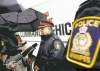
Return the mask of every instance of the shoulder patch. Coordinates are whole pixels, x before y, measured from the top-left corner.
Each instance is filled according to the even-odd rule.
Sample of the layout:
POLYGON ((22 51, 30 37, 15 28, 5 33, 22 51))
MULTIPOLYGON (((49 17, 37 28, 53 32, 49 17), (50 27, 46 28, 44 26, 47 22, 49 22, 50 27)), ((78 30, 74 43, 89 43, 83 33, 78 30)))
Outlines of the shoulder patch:
POLYGON ((71 35, 68 45, 68 50, 66 55, 66 59, 69 60, 69 61, 84 67, 88 68, 92 68, 94 65, 96 61, 100 47, 100 17, 92 16, 88 16, 90 17, 84 17, 77 20, 73 23, 73 32, 72 30, 71 35))

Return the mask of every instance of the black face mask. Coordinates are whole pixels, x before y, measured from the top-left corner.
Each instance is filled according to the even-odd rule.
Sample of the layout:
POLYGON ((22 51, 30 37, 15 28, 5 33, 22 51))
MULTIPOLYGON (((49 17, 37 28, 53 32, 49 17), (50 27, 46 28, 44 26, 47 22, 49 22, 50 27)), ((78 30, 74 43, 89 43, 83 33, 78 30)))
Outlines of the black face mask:
POLYGON ((47 35, 42 35, 41 38, 42 39, 46 40, 50 38, 53 34, 52 32, 51 34, 47 35))

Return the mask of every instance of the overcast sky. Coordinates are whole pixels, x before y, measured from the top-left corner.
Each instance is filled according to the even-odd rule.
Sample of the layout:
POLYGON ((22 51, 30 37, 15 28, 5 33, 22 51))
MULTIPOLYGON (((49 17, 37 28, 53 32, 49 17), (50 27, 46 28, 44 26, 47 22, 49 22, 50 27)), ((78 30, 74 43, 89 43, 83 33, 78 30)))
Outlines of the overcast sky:
POLYGON ((80 4, 86 0, 18 0, 19 5, 20 4, 26 9, 32 6, 35 8, 33 9, 39 10, 37 11, 44 12, 49 11, 50 16, 54 17, 53 18, 53 22, 56 24, 68 22, 72 22, 74 18, 76 12, 80 4))

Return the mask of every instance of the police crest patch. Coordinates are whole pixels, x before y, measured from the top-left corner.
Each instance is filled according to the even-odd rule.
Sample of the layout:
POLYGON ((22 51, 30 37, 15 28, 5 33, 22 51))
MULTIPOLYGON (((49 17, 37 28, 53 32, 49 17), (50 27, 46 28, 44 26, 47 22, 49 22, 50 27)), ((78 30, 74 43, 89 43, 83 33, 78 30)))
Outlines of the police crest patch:
POLYGON ((77 20, 73 23, 73 30, 72 30, 70 39, 68 45, 68 50, 66 55, 66 59, 74 63, 87 68, 92 68, 94 65, 96 61, 100 47, 100 17, 92 16, 88 16, 90 17, 84 17, 77 20))

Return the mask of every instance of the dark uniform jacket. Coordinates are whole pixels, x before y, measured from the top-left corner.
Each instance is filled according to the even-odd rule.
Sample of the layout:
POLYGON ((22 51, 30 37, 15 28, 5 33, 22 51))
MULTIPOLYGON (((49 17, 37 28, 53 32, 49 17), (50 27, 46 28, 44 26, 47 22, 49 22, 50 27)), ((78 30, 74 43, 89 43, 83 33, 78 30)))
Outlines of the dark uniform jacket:
POLYGON ((36 65, 38 65, 40 69, 40 71, 57 71, 56 68, 57 65, 60 65, 61 60, 62 62, 64 50, 65 49, 63 43, 61 41, 56 35, 52 34, 47 36, 42 36, 41 39, 40 49, 39 50, 35 64, 36 65))

